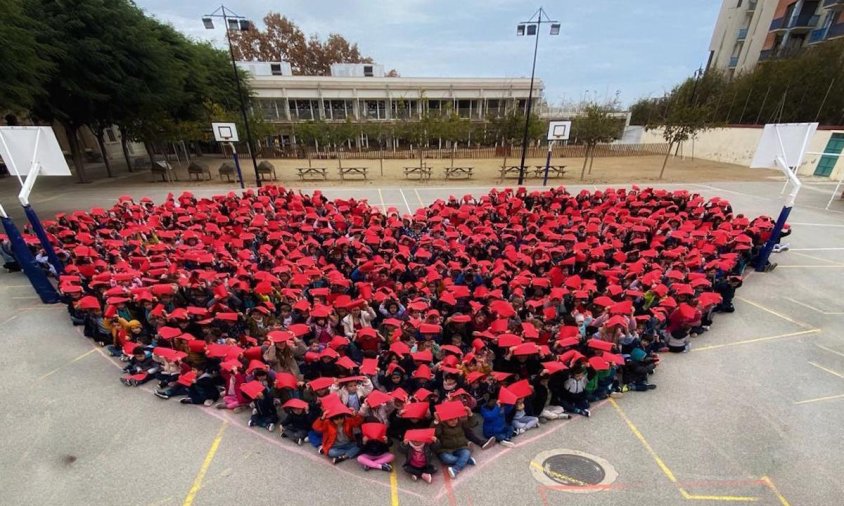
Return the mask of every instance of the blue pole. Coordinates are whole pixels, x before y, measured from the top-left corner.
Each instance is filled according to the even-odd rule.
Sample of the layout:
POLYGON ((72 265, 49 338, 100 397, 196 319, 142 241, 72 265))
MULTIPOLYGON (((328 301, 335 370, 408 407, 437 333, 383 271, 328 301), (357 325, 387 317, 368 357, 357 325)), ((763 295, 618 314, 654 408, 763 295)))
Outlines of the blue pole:
POLYGON ((63 265, 57 256, 53 247, 39 218, 31 205, 27 204, 23 208, 26 215, 32 225, 34 231, 46 253, 50 262, 56 270, 57 275, 63 274, 63 265))
POLYGON ((33 255, 13 221, 7 217, 2 217, 3 226, 11 243, 14 254, 22 269, 32 285, 36 292, 44 303, 51 304, 60 302, 61 298, 53 285, 48 279, 45 273, 37 264, 33 255))
POLYGON ((792 209, 790 206, 784 206, 779 216, 769 239, 758 256, 756 260, 755 268, 757 272, 763 272, 768 262, 769 257, 774 247, 779 240, 783 228, 792 209))
POLYGON ((233 157, 241 189, 245 188, 238 156, 236 152, 237 151, 233 151, 233 157))

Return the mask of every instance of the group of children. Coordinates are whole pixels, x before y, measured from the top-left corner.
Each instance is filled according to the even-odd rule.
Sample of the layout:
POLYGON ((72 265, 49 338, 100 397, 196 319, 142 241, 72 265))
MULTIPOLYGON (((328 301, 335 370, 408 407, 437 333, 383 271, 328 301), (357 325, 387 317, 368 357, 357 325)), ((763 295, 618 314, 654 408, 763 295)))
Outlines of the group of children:
POLYGON ((353 458, 365 469, 391 471, 395 454, 404 453, 402 467, 410 476, 430 483, 439 462, 453 478, 475 462, 472 449, 514 445, 520 435, 543 423, 576 415, 590 417, 590 403, 629 391, 650 391, 660 352, 687 352, 693 339, 709 330, 715 312, 731 312, 741 273, 771 231, 771 219, 734 216, 728 202, 685 192, 635 188, 571 195, 562 188, 530 193, 522 189, 438 202, 405 217, 355 200, 326 200, 318 191, 310 196, 272 186, 200 200, 187 192, 162 204, 122 197, 114 207, 61 215, 46 228, 73 261, 59 277, 71 320, 89 337, 126 362, 122 382, 128 386, 151 384, 159 398, 249 413, 248 425, 277 433, 297 445, 310 444, 336 464, 353 458))

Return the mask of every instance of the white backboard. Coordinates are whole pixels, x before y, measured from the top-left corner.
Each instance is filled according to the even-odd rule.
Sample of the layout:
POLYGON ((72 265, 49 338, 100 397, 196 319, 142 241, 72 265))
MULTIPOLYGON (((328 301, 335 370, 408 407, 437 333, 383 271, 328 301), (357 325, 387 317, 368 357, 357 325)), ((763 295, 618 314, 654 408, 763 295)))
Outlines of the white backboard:
POLYGON ((819 123, 786 123, 782 124, 766 124, 753 159, 750 165, 751 168, 779 168, 776 162, 777 157, 781 157, 788 167, 797 167, 802 163, 803 157, 810 141, 817 129, 819 123))
POLYGON ((547 139, 550 141, 559 140, 568 140, 569 138, 572 121, 550 121, 549 126, 548 135, 547 139))
POLYGON ((212 123, 212 127, 216 141, 221 142, 238 142, 238 137, 237 129, 235 123, 212 123))
POLYGON ((8 169, 11 174, 22 176, 28 175, 33 167, 39 167, 39 175, 50 176, 70 176, 71 173, 61 148, 51 126, 0 126, 0 154, 8 169))

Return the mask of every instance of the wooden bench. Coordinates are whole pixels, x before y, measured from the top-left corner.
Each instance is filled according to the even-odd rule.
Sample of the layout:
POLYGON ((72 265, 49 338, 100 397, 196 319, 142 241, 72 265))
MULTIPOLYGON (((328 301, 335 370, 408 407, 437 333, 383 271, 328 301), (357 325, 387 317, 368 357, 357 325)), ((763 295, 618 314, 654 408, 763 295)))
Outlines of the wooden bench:
POLYGON ((362 176, 365 181, 367 179, 368 169, 367 167, 341 167, 337 169, 341 179, 341 180, 345 180, 346 177, 351 176, 353 177, 362 176))
MULTIPOLYGON (((549 165, 548 170, 548 178, 563 178, 566 172, 566 165, 549 165)), ((545 165, 537 165, 535 171, 535 178, 544 178, 545 172, 545 165)))
POLYGON ((218 171, 220 180, 225 176, 228 182, 233 182, 233 179, 236 175, 236 169, 231 163, 227 162, 223 162, 220 166, 218 171))
POLYGON ((430 180, 432 173, 432 168, 427 166, 412 166, 408 167, 404 167, 404 174, 407 179, 410 179, 414 177, 421 181, 422 180, 430 180))
POLYGON ((274 182, 278 180, 276 170, 273 164, 265 160, 260 162, 257 167, 257 172, 261 180, 265 181, 271 178, 274 182))
POLYGON ((167 161, 156 161, 150 168, 152 174, 156 175, 160 175, 162 178, 162 182, 171 182, 175 180, 173 168, 167 161))
POLYGON ((212 178, 210 170, 206 164, 200 163, 195 161, 191 162, 188 168, 189 179, 193 178, 193 176, 196 176, 196 180, 211 180, 212 178))
POLYGON ((444 171, 445 179, 471 179, 473 175, 473 167, 445 167, 444 171))
POLYGON ((320 178, 323 180, 327 180, 327 168, 321 167, 296 167, 297 173, 300 180, 304 181, 307 179, 315 179, 320 178))
MULTIPOLYGON (((500 175, 500 180, 507 178, 519 178, 520 168, 519 166, 506 166, 508 167, 503 167, 499 169, 500 175)), ((528 170, 526 166, 525 173, 525 177, 527 177, 528 170)))

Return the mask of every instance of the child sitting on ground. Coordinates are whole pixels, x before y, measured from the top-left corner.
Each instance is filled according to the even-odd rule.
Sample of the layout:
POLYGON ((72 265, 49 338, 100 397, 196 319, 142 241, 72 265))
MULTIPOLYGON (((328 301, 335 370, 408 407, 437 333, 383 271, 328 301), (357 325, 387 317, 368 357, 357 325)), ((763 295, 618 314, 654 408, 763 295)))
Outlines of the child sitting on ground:
POLYGON ((441 421, 439 414, 435 415, 435 436, 439 442, 438 455, 441 461, 448 466, 447 471, 451 478, 455 478, 463 469, 467 465, 475 465, 476 461, 471 455, 471 451, 468 447, 468 440, 465 435, 466 428, 470 430, 476 423, 471 417, 471 411, 463 407, 466 411, 465 418, 456 417, 441 421))
POLYGON ((127 374, 121 377, 121 382, 127 386, 137 386, 154 379, 159 369, 157 364, 141 345, 135 345, 131 351, 132 357, 123 371, 127 374))
POLYGON ((282 422, 281 437, 290 439, 296 442, 300 447, 306 439, 313 420, 309 413, 309 407, 308 403, 300 399, 292 398, 282 405, 282 409, 286 412, 286 416, 282 422))
POLYGON ((354 432, 362 423, 362 417, 353 414, 349 409, 338 402, 337 404, 326 407, 321 417, 313 422, 312 427, 322 434, 322 444, 320 452, 327 455, 331 460, 333 465, 355 457, 361 452, 357 444, 354 432))
POLYGON ((656 362, 653 356, 648 356, 644 350, 638 348, 631 351, 629 361, 625 364, 624 373, 624 377, 625 381, 628 385, 629 389, 637 391, 644 391, 656 389, 656 385, 648 384, 648 375, 654 371, 656 366, 656 362))
POLYGON ((252 381, 241 386, 242 392, 253 400, 251 404, 253 408, 252 415, 248 423, 249 427, 259 426, 265 428, 270 432, 274 430, 276 422, 278 424, 278 415, 274 403, 274 399, 270 394, 270 389, 258 381, 252 381))
POLYGON ((531 429, 537 428, 539 425, 539 418, 534 416, 528 416, 525 411, 525 404, 523 399, 520 399, 515 406, 515 412, 513 418, 512 425, 514 429, 514 435, 519 435, 531 429))
POLYGON ((432 483, 432 475, 436 473, 437 469, 433 464, 433 456, 429 445, 438 441, 434 435, 434 429, 415 429, 406 432, 404 442, 401 446, 405 453, 406 459, 402 467, 404 471, 411 475, 411 478, 415 481, 421 478, 427 483, 432 483))
POLYGON ((513 411, 514 406, 499 403, 494 396, 486 395, 485 402, 480 409, 480 414, 483 419, 483 435, 488 438, 493 437, 503 446, 508 447, 514 447, 515 445, 511 440, 513 433, 513 428, 511 424, 507 423, 506 417, 513 411))
POLYGON ((362 435, 362 443, 361 454, 357 456, 357 461, 366 472, 372 469, 379 469, 386 472, 392 472, 392 467, 390 463, 394 460, 394 455, 389 452, 390 445, 390 441, 387 435, 387 426, 382 423, 366 423, 361 425, 362 435))

